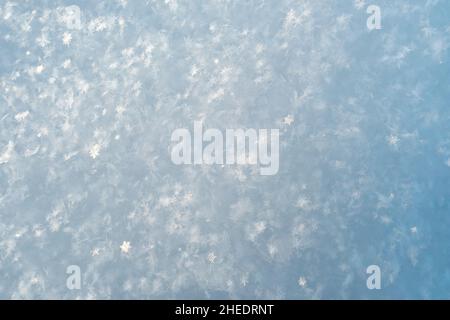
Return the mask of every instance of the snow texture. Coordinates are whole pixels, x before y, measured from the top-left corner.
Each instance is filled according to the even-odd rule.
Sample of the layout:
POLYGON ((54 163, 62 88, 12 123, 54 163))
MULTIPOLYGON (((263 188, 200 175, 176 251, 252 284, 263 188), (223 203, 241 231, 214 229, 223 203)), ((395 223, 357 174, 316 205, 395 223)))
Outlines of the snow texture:
POLYGON ((446 0, 333 0, 196 0, 0 1, 0 299, 179 299, 183 298, 266 299, 313 299, 450 298, 450 2, 446 0), (255 166, 176 165, 170 160, 171 134, 176 128, 189 128, 200 119, 209 128, 275 128, 280 130, 280 167, 277 176, 261 176, 255 166), (368 290, 366 268, 371 265, 380 265, 382 290, 368 290), (367 7, 373 3, 381 8, 382 29, 369 31, 367 7), (66 285, 68 266, 81 267, 81 289, 70 290, 66 285), (70 6, 81 9, 78 26, 64 8, 70 6))

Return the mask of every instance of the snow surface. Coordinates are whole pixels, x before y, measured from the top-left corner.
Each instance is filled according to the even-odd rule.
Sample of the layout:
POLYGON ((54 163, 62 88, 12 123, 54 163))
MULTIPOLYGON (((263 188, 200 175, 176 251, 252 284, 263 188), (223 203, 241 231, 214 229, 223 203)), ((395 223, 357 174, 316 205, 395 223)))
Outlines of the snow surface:
POLYGON ((0 299, 99 299, 214 298, 311 299, 450 298, 450 2, 446 0, 200 0, 0 1, 0 299), (276 128, 280 130, 280 169, 276 176, 262 176, 250 166, 176 166, 170 160, 171 133, 178 128, 190 128, 199 119, 212 128, 276 128), (366 267, 378 264, 382 273, 382 290, 368 290, 366 267), (382 29, 369 31, 366 25, 370 3, 381 7, 382 29), (73 264, 81 268, 82 282, 80 290, 68 290, 66 269, 73 264), (80 27, 71 25, 63 9, 72 4, 81 9, 80 27))

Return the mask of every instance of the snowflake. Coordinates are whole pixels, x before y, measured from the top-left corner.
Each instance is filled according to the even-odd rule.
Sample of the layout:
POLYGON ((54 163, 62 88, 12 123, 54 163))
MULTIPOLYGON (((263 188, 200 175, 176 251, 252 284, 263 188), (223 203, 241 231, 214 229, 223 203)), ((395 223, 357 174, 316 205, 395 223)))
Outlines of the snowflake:
POLYGON ((310 205, 310 201, 309 199, 304 197, 300 197, 298 201, 297 202, 296 207, 303 209, 305 209, 310 205))
POLYGON ((240 280, 241 285, 244 287, 246 287, 248 283, 248 275, 246 274, 242 276, 240 280))
POLYGON ((208 255, 208 261, 212 264, 214 264, 217 257, 214 252, 210 252, 208 255))
POLYGON ((46 35, 42 35, 42 36, 36 39, 36 43, 41 47, 42 47, 42 48, 47 46, 50 42, 47 38, 47 36, 46 35))
POLYGON ((388 142, 389 144, 394 146, 398 144, 399 140, 399 138, 398 137, 394 135, 390 135, 388 138, 388 142))
POLYGON ((354 2, 354 6, 358 9, 362 9, 365 5, 365 0, 355 0, 354 2))
POLYGON ((301 20, 294 9, 290 9, 285 18, 284 24, 284 28, 286 29, 299 24, 301 20))
POLYGON ((98 156, 100 152, 101 148, 102 147, 98 144, 94 144, 89 150, 89 154, 91 158, 96 159, 98 156))
POLYGON ((126 108, 122 105, 118 105, 115 110, 118 115, 121 116, 126 110, 126 108))
POLYGON ((37 276, 33 276, 31 279, 31 281, 30 281, 32 285, 35 285, 39 283, 40 281, 40 280, 37 276))
POLYGON ((70 59, 66 59, 63 63, 63 65, 62 65, 64 69, 66 69, 70 67, 71 65, 71 61, 70 59))
POLYGON ((64 32, 62 40, 65 46, 66 44, 66 46, 70 45, 70 44, 72 40, 72 35, 69 33, 68 32, 64 32))
POLYGON ((283 123, 290 126, 294 121, 294 117, 291 115, 289 115, 283 118, 283 123))
POLYGON ((298 285, 303 288, 306 287, 307 283, 307 281, 305 277, 300 277, 298 280, 298 285))
POLYGON ((266 247, 268 247, 268 251, 271 257, 273 257, 277 254, 278 250, 278 249, 274 244, 270 244, 266 247))
POLYGON ((257 234, 263 233, 266 228, 266 223, 264 221, 260 221, 260 222, 255 223, 255 229, 257 234))
POLYGON ((15 115, 15 120, 19 122, 23 122, 29 115, 29 111, 23 111, 25 112, 21 112, 15 115))
POLYGON ((131 245, 129 241, 123 241, 123 242, 120 247, 121 251, 124 253, 128 253, 131 248, 131 245))
POLYGON ((46 127, 41 127, 39 130, 38 134, 37 135, 40 139, 40 137, 44 137, 48 136, 49 132, 49 129, 46 127))
POLYGON ((42 65, 37 66, 35 69, 35 73, 37 74, 41 74, 44 70, 46 68, 42 65))

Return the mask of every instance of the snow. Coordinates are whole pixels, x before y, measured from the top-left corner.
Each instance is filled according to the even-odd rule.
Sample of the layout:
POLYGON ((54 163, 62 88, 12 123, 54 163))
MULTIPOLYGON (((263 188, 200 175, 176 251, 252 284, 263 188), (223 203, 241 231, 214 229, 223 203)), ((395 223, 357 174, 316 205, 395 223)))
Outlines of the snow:
POLYGON ((26 1, 0 1, 0 298, 7 299, 124 299, 183 298, 291 299, 450 298, 450 63, 450 1, 395 0, 301 0, 253 0, 45 1, 26 1), (199 120, 206 128, 229 129, 280 129, 280 161, 277 175, 263 176, 252 166, 175 165, 170 159, 171 135, 176 128, 190 128, 199 120), (66 268, 79 265, 82 275, 81 289, 66 288, 66 268), (366 268, 372 265, 381 267, 381 290, 368 290, 366 268), (380 6, 382 29, 367 30, 368 6, 380 6))

